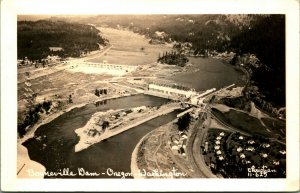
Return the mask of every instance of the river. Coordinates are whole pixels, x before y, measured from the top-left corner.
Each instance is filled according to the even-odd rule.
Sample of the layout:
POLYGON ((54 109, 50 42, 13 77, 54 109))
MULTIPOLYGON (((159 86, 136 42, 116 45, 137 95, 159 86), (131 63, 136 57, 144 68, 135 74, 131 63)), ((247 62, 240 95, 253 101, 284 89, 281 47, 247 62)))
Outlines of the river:
MULTIPOLYGON (((93 114, 98 111, 105 111, 109 109, 126 108, 135 107, 144 105, 149 106, 158 106, 167 102, 167 99, 160 98, 141 94, 133 96, 107 100, 99 104, 89 104, 80 108, 76 108, 60 116, 49 123, 39 127, 35 133, 35 137, 26 141, 23 145, 27 147, 31 159, 40 163, 43 164, 48 172, 57 172, 61 169, 68 168, 73 171, 77 171, 78 168, 84 168, 86 171, 102 173, 106 173, 106 169, 110 168, 116 171, 130 172, 130 166, 131 154, 135 146, 142 137, 150 131, 158 127, 171 121, 176 118, 177 113, 175 112, 154 119, 129 130, 102 142, 95 144, 84 150, 75 153, 74 148, 75 144, 77 144, 79 139, 74 130, 84 126, 93 114)), ((99 177, 108 178, 111 176, 106 175, 102 175, 99 177)), ((78 175, 73 177, 77 178, 84 177, 78 175)))
POLYGON ((234 84, 238 86, 244 86, 246 82, 246 76, 243 72, 239 71, 229 64, 213 58, 189 57, 189 62, 193 65, 188 67, 187 66, 188 71, 179 73, 174 76, 167 78, 176 82, 176 83, 180 83, 189 86, 193 88, 197 91, 202 91, 213 88, 219 89, 229 85, 234 84))

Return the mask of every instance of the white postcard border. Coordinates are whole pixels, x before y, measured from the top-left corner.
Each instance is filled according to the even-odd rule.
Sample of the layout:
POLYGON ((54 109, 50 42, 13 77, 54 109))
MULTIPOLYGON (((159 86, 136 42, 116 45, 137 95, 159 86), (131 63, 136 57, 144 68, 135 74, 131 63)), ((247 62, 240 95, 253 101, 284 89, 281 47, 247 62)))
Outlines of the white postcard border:
POLYGON ((236 1, 232 0, 225 1, 219 0, 206 0, 202 1, 192 0, 114 0, 110 1, 100 0, 74 0, 70 1, 66 0, 2 0, 1 3, 1 187, 2 191, 138 191, 136 190, 145 191, 292 191, 299 190, 299 2, 295 0, 267 0, 263 1, 259 0, 240 0, 236 1), (233 13, 273 13, 286 14, 286 46, 287 98, 287 179, 200 179, 178 180, 152 180, 86 179, 82 180, 52 179, 51 180, 45 179, 41 180, 21 179, 16 179, 16 166, 17 106, 17 79, 16 58, 17 54, 16 43, 16 34, 17 14, 100 14, 127 14, 131 13, 140 14, 144 13, 179 14, 190 14, 217 13, 222 14, 233 13))

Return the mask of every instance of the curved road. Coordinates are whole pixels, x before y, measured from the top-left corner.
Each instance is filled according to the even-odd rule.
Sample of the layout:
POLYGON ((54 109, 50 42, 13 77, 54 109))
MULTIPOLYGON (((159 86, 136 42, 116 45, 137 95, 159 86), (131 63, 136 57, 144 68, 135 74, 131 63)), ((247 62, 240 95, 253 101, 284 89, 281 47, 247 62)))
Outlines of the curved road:
POLYGON ((207 105, 205 109, 206 115, 208 116, 206 120, 207 123, 205 125, 199 120, 192 130, 192 132, 188 141, 187 148, 187 155, 192 163, 198 171, 199 177, 208 178, 217 178, 217 176, 212 173, 210 169, 206 164, 200 148, 206 138, 208 130, 212 120, 210 119, 214 118, 217 122, 223 126, 225 130, 227 130, 235 132, 239 132, 243 134, 248 136, 251 135, 245 132, 239 130, 235 128, 220 120, 210 112, 210 109, 208 105, 207 105))
POLYGON ((207 165, 206 165, 203 157, 200 150, 200 147, 207 134, 207 128, 203 129, 202 130, 200 122, 198 122, 193 129, 192 133, 189 140, 189 144, 187 146, 187 155, 189 158, 189 159, 193 164, 198 171, 196 172, 203 178, 216 178, 216 177, 211 171, 207 165))

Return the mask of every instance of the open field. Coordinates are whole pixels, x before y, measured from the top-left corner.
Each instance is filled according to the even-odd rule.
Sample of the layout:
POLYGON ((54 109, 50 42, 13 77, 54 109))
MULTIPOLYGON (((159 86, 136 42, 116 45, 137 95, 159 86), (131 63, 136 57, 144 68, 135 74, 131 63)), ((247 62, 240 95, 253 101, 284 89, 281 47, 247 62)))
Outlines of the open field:
MULTIPOLYGON (((114 85, 105 80, 112 78, 113 77, 109 75, 97 74, 89 74, 78 72, 70 72, 63 70, 45 76, 41 76, 35 79, 30 80, 30 89, 37 95, 34 101, 34 105, 37 105, 43 103, 43 101, 52 101, 52 105, 50 114, 59 112, 76 105, 87 103, 92 103, 96 101, 100 100, 104 98, 111 97, 120 96, 134 92, 134 90, 125 89, 114 85), (95 95, 95 89, 100 89, 105 87, 108 91, 107 95, 103 95, 99 97, 95 95), (69 102, 70 94, 72 98, 72 102, 69 102)), ((28 87, 25 83, 18 83, 18 124, 20 124, 24 121, 29 109, 27 108, 28 103, 25 94, 28 87)), ((49 116, 47 112, 47 114, 40 114, 42 120, 44 116, 49 116)))
MULTIPOLYGON (((66 71, 60 71, 55 73, 37 78, 32 80, 30 80, 31 88, 34 92, 38 93, 38 97, 45 96, 45 97, 54 93, 59 95, 70 94, 74 93, 76 95, 81 95, 92 91, 98 86, 102 85, 96 82, 101 81, 112 77, 108 75, 92 74, 77 73, 73 73, 66 71)), ((18 83, 18 101, 24 98, 23 93, 26 91, 24 90, 26 86, 25 83, 18 83)))
POLYGON ((227 112, 222 113, 222 112, 214 108, 212 108, 212 110, 213 114, 221 120, 237 128, 250 134, 254 134, 261 135, 266 137, 277 138, 278 136, 278 132, 280 132, 280 135, 285 135, 278 127, 282 128, 281 127, 285 128, 285 124, 281 123, 280 126, 276 121, 275 123, 274 121, 272 126, 272 122, 269 121, 269 119, 263 119, 264 122, 267 121, 268 125, 266 126, 257 118, 249 115, 246 113, 238 111, 232 110, 232 109, 227 112), (269 128, 270 126, 274 128, 277 132, 272 132, 269 128), (273 126, 276 122, 276 127, 273 126))
POLYGON ((263 118, 261 119, 271 132, 277 134, 282 138, 286 138, 286 123, 280 120, 267 118, 263 118))

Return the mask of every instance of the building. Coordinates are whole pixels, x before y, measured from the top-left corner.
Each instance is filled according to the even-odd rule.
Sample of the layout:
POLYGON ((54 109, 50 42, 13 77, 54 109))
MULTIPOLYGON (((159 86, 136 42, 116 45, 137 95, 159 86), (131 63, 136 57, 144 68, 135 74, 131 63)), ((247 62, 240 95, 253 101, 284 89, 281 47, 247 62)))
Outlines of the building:
POLYGON ((178 149, 178 154, 184 156, 186 155, 185 151, 183 147, 182 147, 178 149))
POLYGON ((208 152, 208 143, 209 142, 205 141, 205 145, 204 150, 206 152, 208 152))
POLYGON ((53 52, 58 51, 63 51, 63 48, 61 47, 49 47, 50 52, 51 51, 55 51, 53 52))
POLYGON ((139 67, 137 66, 116 64, 111 64, 106 61, 108 60, 104 60, 102 61, 104 62, 100 63, 84 62, 83 65, 90 67, 94 67, 103 69, 108 70, 112 70, 121 71, 130 72, 134 71, 139 67))
POLYGON ((183 87, 178 87, 174 85, 163 85, 152 83, 148 85, 148 90, 151 92, 157 93, 161 95, 164 95, 168 97, 175 97, 187 99, 197 94, 194 90, 185 88, 183 87))
POLYGON ((54 62, 58 62, 62 59, 60 57, 55 55, 53 56, 48 55, 46 59, 45 58, 46 62, 50 63, 54 62))

